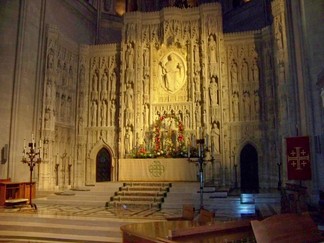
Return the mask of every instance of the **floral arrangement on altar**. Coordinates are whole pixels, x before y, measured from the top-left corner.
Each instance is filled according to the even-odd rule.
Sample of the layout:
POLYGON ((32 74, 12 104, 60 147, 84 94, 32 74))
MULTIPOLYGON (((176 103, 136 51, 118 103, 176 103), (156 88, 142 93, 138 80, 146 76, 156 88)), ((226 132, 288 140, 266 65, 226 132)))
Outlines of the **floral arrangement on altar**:
POLYGON ((176 158, 188 157, 187 151, 187 147, 185 145, 184 130, 184 126, 180 119, 173 114, 166 114, 159 117, 151 127, 151 134, 153 145, 150 149, 149 146, 141 145, 133 149, 132 154, 132 158, 153 158, 157 157, 176 158))

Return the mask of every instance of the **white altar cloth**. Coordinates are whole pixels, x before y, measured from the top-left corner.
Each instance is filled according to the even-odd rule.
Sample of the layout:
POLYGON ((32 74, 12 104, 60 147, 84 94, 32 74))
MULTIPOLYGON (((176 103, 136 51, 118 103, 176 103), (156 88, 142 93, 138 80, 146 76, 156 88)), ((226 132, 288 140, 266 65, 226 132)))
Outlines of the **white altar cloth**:
POLYGON ((190 162, 185 158, 155 158, 151 159, 119 159, 119 181, 197 181, 197 176, 198 168, 196 163, 190 162))

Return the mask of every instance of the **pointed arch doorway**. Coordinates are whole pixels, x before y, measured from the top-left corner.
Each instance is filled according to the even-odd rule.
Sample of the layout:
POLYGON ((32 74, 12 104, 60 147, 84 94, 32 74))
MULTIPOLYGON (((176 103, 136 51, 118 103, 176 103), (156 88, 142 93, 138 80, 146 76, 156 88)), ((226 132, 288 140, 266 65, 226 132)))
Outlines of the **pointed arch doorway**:
POLYGON ((112 160, 111 155, 107 149, 106 148, 102 148, 98 153, 96 159, 96 182, 112 181, 111 180, 111 167, 112 169, 111 162, 112 160))
POLYGON ((241 187, 241 191, 245 193, 258 193, 259 191, 259 185, 258 164, 258 155, 256 149, 250 144, 246 144, 243 148, 240 155, 240 167, 241 187))

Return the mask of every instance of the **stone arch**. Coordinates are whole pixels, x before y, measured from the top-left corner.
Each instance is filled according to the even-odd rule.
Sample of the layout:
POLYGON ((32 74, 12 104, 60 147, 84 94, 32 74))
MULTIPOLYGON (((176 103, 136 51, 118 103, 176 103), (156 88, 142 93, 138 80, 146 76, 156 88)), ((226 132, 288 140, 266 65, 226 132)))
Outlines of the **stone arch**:
POLYGON ((240 151, 239 160, 240 185, 242 193, 243 192, 249 192, 258 193, 259 189, 259 159, 258 152, 256 146, 253 145, 253 143, 248 142, 244 144, 244 146, 238 151, 240 151))
POLYGON ((96 182, 104 182, 111 181, 112 173, 112 166, 111 160, 112 162, 112 157, 108 150, 107 149, 103 147, 104 148, 101 148, 97 154, 96 159, 96 182))
POLYGON ((105 149, 110 156, 110 180, 115 182, 117 173, 115 163, 116 165, 116 157, 113 152, 111 148, 107 143, 102 140, 99 140, 96 145, 92 147, 87 157, 86 168, 86 185, 94 185, 97 181, 97 156, 99 152, 103 149, 105 149))

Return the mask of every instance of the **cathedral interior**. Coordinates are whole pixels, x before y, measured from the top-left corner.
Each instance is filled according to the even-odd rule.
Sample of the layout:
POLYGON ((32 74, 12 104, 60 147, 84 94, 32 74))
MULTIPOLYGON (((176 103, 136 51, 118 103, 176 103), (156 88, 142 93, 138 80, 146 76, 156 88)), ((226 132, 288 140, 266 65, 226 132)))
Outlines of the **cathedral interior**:
POLYGON ((0 4, 1 26, 1 63, 0 88, 1 109, 0 146, 1 150, 0 179, 10 178, 15 181, 29 181, 29 171, 21 158, 30 159, 29 149, 37 150, 41 160, 36 162, 32 177, 39 190, 57 190, 94 184, 101 181, 120 181, 124 178, 123 166, 133 161, 168 160, 186 160, 191 156, 202 156, 208 161, 205 166, 206 178, 217 186, 234 187, 256 191, 260 188, 276 188, 287 181, 286 137, 309 136, 312 179, 302 181, 314 198, 318 197, 318 191, 324 188, 324 72, 323 19, 324 1, 260 0, 60 0, 2 0, 0 4), (197 149, 197 141, 203 141, 202 150, 197 149))

